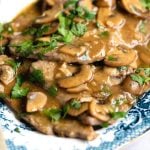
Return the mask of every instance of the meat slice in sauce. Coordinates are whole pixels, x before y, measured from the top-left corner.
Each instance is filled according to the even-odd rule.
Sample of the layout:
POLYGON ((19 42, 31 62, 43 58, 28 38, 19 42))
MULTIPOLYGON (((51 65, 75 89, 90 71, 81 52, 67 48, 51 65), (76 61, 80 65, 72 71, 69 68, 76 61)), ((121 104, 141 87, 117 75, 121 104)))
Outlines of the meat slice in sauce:
POLYGON ((78 121, 72 120, 62 120, 61 122, 55 125, 54 126, 54 132, 60 136, 65 136, 74 138, 76 138, 74 137, 88 140, 92 140, 96 138, 96 134, 97 133, 93 132, 93 128, 90 126, 86 126, 77 122, 78 121))

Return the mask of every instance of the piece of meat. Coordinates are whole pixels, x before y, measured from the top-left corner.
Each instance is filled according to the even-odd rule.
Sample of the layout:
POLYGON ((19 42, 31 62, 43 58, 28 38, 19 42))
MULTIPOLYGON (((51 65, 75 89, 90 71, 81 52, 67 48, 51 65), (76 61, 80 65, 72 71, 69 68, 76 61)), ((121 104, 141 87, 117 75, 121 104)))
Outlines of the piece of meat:
POLYGON ((50 87, 54 80, 55 72, 56 66, 57 68, 57 63, 55 62, 43 60, 38 60, 40 61, 33 62, 30 69, 31 74, 33 70, 34 72, 34 69, 39 70, 43 73, 44 80, 45 82, 45 86, 46 88, 50 87))
POLYGON ((55 125, 54 126, 54 132, 60 136, 62 136, 74 138, 79 138, 89 140, 89 141, 95 139, 97 135, 96 134, 91 126, 87 126, 79 123, 78 121, 72 120, 62 120, 62 121, 55 125))

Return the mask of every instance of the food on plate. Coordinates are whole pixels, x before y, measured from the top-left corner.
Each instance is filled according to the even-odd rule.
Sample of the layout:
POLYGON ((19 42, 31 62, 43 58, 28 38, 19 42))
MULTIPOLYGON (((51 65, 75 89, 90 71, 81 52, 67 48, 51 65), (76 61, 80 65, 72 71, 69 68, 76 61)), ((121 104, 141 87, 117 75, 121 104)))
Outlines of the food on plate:
POLYGON ((57 135, 63 137, 77 138, 87 140, 94 140, 97 136, 96 129, 105 127, 112 124, 118 119, 124 117, 129 110, 136 102, 139 96, 150 89, 150 3, 145 0, 136 0, 132 1, 126 0, 60 0, 44 0, 31 6, 22 12, 11 22, 4 24, 0 24, 0 96, 11 109, 21 118, 30 124, 41 133, 52 135, 57 135))

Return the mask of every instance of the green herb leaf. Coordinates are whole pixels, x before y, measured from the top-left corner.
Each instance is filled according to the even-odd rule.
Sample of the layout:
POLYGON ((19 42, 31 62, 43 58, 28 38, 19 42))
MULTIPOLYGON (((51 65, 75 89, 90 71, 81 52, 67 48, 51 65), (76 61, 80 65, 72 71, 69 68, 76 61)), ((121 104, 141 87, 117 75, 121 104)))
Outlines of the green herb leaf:
POLYGON ((39 83, 42 85, 45 81, 44 79, 43 72, 41 70, 37 69, 32 69, 34 70, 30 73, 29 78, 29 80, 34 83, 38 82, 39 83))
POLYGON ((2 33, 4 29, 4 27, 2 23, 0 23, 0 33, 2 33))
POLYGON ((54 96, 54 97, 57 96, 58 90, 57 86, 56 85, 52 85, 52 86, 48 88, 48 91, 49 95, 54 96))
POLYGON ((144 8, 145 8, 149 10, 150 10, 150 0, 140 0, 140 1, 144 8))
POLYGON ((31 53, 32 55, 33 49, 33 42, 31 41, 25 41, 17 45, 9 45, 12 47, 16 47, 16 52, 20 54, 21 56, 26 57, 30 55, 31 53))
POLYGON ((68 104, 67 104, 63 107, 62 111, 63 115, 63 118, 65 118, 67 114, 70 109, 70 105, 68 104))
POLYGON ((109 124, 108 122, 104 122, 100 125, 104 128, 106 128, 110 125, 109 124))
POLYGON ((116 68, 120 71, 118 72, 121 72, 127 70, 129 68, 126 66, 121 66, 119 67, 116 68))
POLYGON ((81 105, 80 101, 79 101, 75 99, 73 99, 70 104, 70 107, 76 109, 80 109, 81 105))
POLYGON ((134 74, 130 75, 130 76, 133 81, 135 81, 141 85, 143 85, 145 82, 145 77, 142 76, 137 74, 134 74))
POLYGON ((110 113, 111 117, 116 120, 120 118, 124 118, 126 116, 126 112, 114 112, 110 113))
POLYGON ((111 56, 108 56, 108 60, 111 61, 117 61, 117 58, 113 56, 109 55, 111 56))
POLYGON ((104 31, 100 33, 100 36, 104 38, 109 37, 109 32, 108 31, 104 31))
POLYGON ((42 112, 53 121, 58 121, 61 117, 61 113, 62 113, 61 109, 57 108, 53 108, 49 109, 46 109, 42 112))
POLYGON ((20 133, 20 129, 17 127, 13 130, 16 132, 20 133))
POLYGON ((23 82, 23 77, 20 75, 19 75, 16 80, 16 82, 13 88, 12 87, 11 96, 13 98, 19 99, 24 97, 28 94, 29 90, 30 89, 26 88, 21 87, 21 86, 23 82))
POLYGON ((64 4, 64 8, 73 7, 74 7, 78 4, 76 3, 80 0, 69 0, 64 4))
POLYGON ((77 23, 73 23, 71 30, 71 31, 74 35, 79 36, 79 37, 84 35, 87 30, 87 28, 85 24, 79 23, 75 24, 77 23))
POLYGON ((20 67, 21 63, 14 60, 7 60, 6 63, 11 66, 14 70, 16 72, 19 67, 20 67))

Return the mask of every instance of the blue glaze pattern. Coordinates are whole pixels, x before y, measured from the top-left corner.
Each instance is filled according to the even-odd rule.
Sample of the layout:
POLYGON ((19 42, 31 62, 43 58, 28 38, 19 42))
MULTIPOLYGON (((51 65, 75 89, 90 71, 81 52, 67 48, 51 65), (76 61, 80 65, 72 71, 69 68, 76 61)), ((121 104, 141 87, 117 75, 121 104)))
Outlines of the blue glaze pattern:
POLYGON ((68 148, 69 146, 69 150, 76 150, 76 149, 80 150, 81 148, 87 150, 114 150, 129 141, 141 135, 145 132, 150 129, 150 92, 146 92, 143 96, 140 97, 138 102, 136 104, 128 113, 124 119, 120 120, 115 124, 105 129, 97 131, 101 135, 97 139, 91 142, 84 142, 80 140, 61 138, 52 136, 48 136, 36 133, 37 132, 32 131, 32 128, 23 123, 18 121, 14 116, 12 112, 6 105, 1 102, 0 103, 0 124, 2 127, 4 131, 4 135, 6 139, 6 143, 8 148, 8 150, 41 150, 44 148, 44 150, 61 150, 59 149, 64 150, 68 148), (19 128, 20 132, 21 133, 18 133, 14 132, 15 128, 19 128), (33 140, 34 137, 34 141, 33 140), (44 143, 44 147, 43 146, 44 143))

